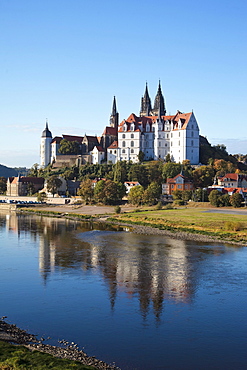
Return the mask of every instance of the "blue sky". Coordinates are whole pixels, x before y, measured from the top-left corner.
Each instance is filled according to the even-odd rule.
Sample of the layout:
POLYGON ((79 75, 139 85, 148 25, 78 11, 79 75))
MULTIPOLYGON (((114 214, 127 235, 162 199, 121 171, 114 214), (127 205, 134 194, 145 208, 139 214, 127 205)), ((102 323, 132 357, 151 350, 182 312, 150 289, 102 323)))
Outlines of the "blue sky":
POLYGON ((247 7, 246 1, 209 0, 205 2, 191 0, 153 1, 127 0, 123 1, 101 0, 0 0, 0 58, 1 88, 0 93, 1 109, 0 120, 1 132, 0 163, 9 166, 30 166, 39 161, 40 138, 47 117, 52 134, 100 135, 108 123, 114 94, 121 120, 127 118, 131 112, 138 114, 140 109, 140 101, 147 80, 153 102, 160 78, 168 112, 173 114, 178 110, 185 112, 194 111, 200 127, 201 134, 207 137, 212 144, 226 144, 229 153, 247 153, 246 111, 247 85, 247 25, 246 21, 247 7))

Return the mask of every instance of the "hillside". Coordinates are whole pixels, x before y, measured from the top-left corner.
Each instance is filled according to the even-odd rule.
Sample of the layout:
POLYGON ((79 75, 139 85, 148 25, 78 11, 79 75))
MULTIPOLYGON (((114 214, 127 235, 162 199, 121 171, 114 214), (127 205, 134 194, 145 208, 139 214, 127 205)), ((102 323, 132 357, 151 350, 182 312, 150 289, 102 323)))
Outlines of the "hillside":
POLYGON ((12 168, 10 168, 0 164, 0 177, 4 177, 7 178, 13 176, 17 176, 18 174, 16 170, 12 168))

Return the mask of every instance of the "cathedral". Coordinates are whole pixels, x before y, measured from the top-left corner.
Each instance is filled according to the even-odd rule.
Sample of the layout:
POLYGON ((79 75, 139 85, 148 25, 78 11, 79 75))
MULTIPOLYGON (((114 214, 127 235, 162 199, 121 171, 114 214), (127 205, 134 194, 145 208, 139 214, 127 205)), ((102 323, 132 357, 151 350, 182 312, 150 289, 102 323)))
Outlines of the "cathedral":
POLYGON ((184 160, 189 160, 191 164, 195 165, 199 163, 199 127, 195 116, 193 112, 183 113, 178 110, 174 115, 166 115, 165 100, 162 91, 160 82, 159 81, 157 93, 155 97, 153 107, 148 90, 148 85, 146 84, 144 95, 141 99, 141 103, 140 112, 138 116, 133 113, 125 120, 119 122, 119 116, 116 105, 116 98, 114 97, 109 126, 106 126, 101 137, 91 136, 86 135, 82 136, 64 135, 53 138, 47 123, 45 129, 42 133, 41 142, 41 166, 44 167, 51 163, 56 167, 76 164, 79 165, 86 163, 101 163, 105 161, 115 164, 118 161, 126 161, 139 162, 140 152, 145 160, 165 160, 168 154, 171 160, 178 163, 184 160), (59 153, 60 144, 62 140, 75 141, 79 143, 79 153, 76 155, 64 155, 59 153))

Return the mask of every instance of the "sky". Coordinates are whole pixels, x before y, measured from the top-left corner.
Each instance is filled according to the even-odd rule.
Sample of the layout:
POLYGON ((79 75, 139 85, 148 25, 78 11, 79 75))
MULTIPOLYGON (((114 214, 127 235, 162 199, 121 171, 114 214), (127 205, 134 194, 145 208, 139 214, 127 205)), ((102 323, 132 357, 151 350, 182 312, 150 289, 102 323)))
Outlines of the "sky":
POLYGON ((1 104, 0 125, 1 130, 0 151, 0 164, 12 167, 29 166, 40 162, 39 153, 40 139, 47 118, 53 137, 64 134, 79 135, 101 135, 109 120, 114 95, 121 121, 132 113, 139 114, 141 97, 144 93, 146 81, 153 102, 160 79, 168 114, 175 114, 177 110, 188 112, 193 110, 200 128, 200 134, 207 137, 211 144, 225 144, 229 153, 247 153, 246 109, 247 91, 247 24, 246 20, 247 4, 246 0, 209 0, 205 1, 191 0, 117 0, 0 0, 0 100, 1 104))

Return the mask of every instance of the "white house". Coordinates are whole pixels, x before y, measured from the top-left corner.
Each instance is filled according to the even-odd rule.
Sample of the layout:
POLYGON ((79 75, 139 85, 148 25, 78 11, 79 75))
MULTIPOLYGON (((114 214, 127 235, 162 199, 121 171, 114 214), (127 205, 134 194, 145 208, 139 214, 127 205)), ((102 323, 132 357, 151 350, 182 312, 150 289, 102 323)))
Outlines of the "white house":
POLYGON ((90 152, 91 156, 92 164, 101 164, 105 157, 105 153, 104 149, 100 146, 94 146, 93 150, 90 152))

